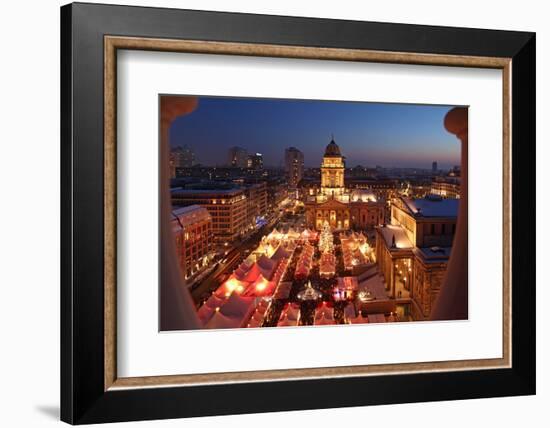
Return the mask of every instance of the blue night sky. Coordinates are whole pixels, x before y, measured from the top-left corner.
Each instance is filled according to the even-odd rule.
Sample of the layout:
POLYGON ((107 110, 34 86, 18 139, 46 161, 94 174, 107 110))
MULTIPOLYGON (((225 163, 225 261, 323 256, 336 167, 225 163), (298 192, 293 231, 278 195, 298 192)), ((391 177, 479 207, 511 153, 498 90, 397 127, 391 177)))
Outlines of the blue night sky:
POLYGON ((262 152, 265 166, 283 166, 284 148, 295 146, 304 153, 305 165, 309 167, 319 167, 325 146, 329 143, 332 133, 346 160, 346 166, 351 167, 358 165, 369 166, 431 168, 432 161, 437 161, 439 168, 444 169, 460 164, 460 144, 456 137, 445 131, 443 124, 444 116, 453 106, 438 106, 327 101, 208 97, 199 97, 198 106, 195 111, 174 121, 170 129, 170 142, 172 146, 186 144, 195 150, 197 161, 204 165, 224 165, 227 161, 227 151, 229 147, 238 146, 246 148, 249 153, 262 152))

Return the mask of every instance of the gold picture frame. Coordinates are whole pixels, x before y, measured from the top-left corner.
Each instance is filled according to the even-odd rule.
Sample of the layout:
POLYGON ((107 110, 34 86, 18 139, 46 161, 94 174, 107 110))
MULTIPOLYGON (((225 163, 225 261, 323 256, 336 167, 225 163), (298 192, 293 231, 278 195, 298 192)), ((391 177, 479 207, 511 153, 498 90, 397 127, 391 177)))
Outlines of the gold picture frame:
POLYGON ((511 280, 512 276, 511 237, 511 188, 512 184, 511 163, 511 86, 512 58, 462 55, 453 55, 374 51, 359 49, 344 49, 301 46, 243 43, 114 36, 106 35, 104 39, 104 245, 104 368, 104 390, 180 386, 211 385, 233 383, 307 379, 353 377, 451 371, 511 368, 512 356, 511 280), (502 69, 503 121, 503 255, 503 316, 502 329, 503 341, 502 358, 393 364, 238 372, 138 377, 118 377, 116 366, 116 165, 116 118, 117 50, 137 50, 208 54, 213 55, 238 55, 287 58, 447 66, 502 69))

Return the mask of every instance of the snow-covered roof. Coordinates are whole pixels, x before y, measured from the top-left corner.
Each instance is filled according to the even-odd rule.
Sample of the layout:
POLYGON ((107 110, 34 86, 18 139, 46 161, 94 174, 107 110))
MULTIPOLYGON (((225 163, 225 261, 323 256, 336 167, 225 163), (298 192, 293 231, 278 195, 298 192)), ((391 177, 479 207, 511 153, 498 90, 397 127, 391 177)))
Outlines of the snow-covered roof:
POLYGON ((335 323, 334 319, 332 318, 326 318, 324 314, 319 318, 315 318, 314 323, 314 325, 334 325, 335 323))
POLYGON ((413 215, 417 217, 421 216, 424 217, 447 217, 456 218, 458 214, 459 199, 445 199, 432 197, 420 198, 422 199, 403 198, 403 200, 413 215))
POLYGON ((425 262, 439 262, 447 260, 451 254, 452 247, 445 247, 433 246, 431 247, 425 247, 417 249, 417 254, 419 254, 425 262))
POLYGON ((256 281, 248 287, 244 295, 247 296, 254 296, 256 297, 261 296, 272 295, 275 287, 275 284, 272 282, 264 278, 261 274, 256 281))
POLYGON ((320 308, 315 311, 315 320, 319 319, 323 317, 327 319, 333 319, 333 309, 323 304, 320 308))
POLYGON ((214 309, 215 308, 220 306, 224 303, 225 299, 220 298, 213 294, 212 294, 204 304, 203 306, 207 306, 214 309))
POLYGON ((215 308, 210 306, 206 304, 202 305, 197 312, 197 314, 203 325, 207 323, 211 318, 215 312, 215 308))
POLYGON ((293 320, 298 320, 300 313, 300 309, 291 305, 290 304, 284 312, 284 314, 288 319, 293 320))
POLYGON ((173 221, 183 227, 203 221, 207 221, 211 219, 211 217, 207 209, 201 206, 197 205, 191 205, 189 206, 177 208, 172 211, 173 221))
POLYGON ((393 225, 387 225, 378 229, 384 238, 384 239, 388 248, 392 247, 393 238, 395 238, 396 249, 403 249, 412 248, 413 246, 406 233, 401 226, 393 225))
POLYGON ((235 328, 240 327, 241 321, 240 319, 223 315, 220 311, 215 311, 210 320, 206 323, 205 328, 210 329, 235 328))
POLYGON ((270 274, 272 273, 277 264, 277 261, 269 258, 264 254, 258 259, 256 263, 257 263, 259 267, 270 274))
POLYGON ((238 319, 239 321, 243 321, 244 319, 248 319, 252 313, 255 307, 255 297, 244 297, 237 294, 233 293, 226 302, 221 308, 219 312, 225 316, 238 319))
POLYGON ((278 321, 277 325, 278 327, 295 326, 297 325, 297 321, 296 320, 292 320, 286 317, 284 317, 284 318, 278 321))
POLYGON ((354 317, 350 317, 349 320, 352 324, 364 324, 369 322, 369 321, 368 317, 363 317, 362 314, 357 315, 359 316, 354 317))
POLYGON ((270 258, 273 260, 274 260, 278 261, 284 258, 289 258, 290 254, 280 245, 270 258))
POLYGON ((270 278, 273 271, 273 269, 265 269, 261 267, 258 263, 254 263, 254 264, 251 268, 246 274, 242 280, 247 282, 252 283, 258 280, 258 278, 263 277, 267 279, 270 278))

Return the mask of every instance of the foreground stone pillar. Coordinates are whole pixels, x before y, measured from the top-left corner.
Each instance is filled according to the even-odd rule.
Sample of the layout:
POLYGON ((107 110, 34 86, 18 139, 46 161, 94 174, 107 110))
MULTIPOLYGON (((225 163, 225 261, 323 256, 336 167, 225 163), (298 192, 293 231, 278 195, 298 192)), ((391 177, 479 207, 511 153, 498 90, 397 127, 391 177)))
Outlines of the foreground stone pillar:
POLYGON ((446 114, 444 121, 444 125, 447 131, 457 136, 461 143, 461 178, 459 210, 455 235, 451 255, 440 292, 430 315, 430 320, 462 320, 468 318, 468 109, 463 107, 455 107, 446 114))
POLYGON ((178 330, 199 328, 201 324, 196 313, 194 302, 187 288, 178 263, 175 242, 171 226, 171 213, 172 209, 169 183, 170 177, 169 157, 170 153, 169 138, 169 130, 173 121, 178 117, 191 113, 197 107, 197 99, 192 97, 161 97, 161 112, 160 135, 161 139, 160 158, 159 166, 160 170, 160 187, 159 191, 161 224, 160 235, 160 261, 159 265, 161 286, 160 287, 160 330, 178 330))

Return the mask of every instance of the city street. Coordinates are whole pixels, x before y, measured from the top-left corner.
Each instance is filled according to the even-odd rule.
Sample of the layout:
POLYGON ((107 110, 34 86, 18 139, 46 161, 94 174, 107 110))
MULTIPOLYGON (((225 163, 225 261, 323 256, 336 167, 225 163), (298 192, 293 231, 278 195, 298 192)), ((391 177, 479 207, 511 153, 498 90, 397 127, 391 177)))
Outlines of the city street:
POLYGON ((285 215, 281 215, 272 225, 265 225, 259 229, 247 239, 242 241, 232 248, 213 271, 200 281, 202 282, 190 291, 194 301, 198 303, 205 298, 209 297, 212 291, 218 287, 224 278, 229 275, 248 254, 252 250, 258 246, 263 236, 269 234, 274 228, 282 226, 286 228, 291 227, 296 227, 304 221, 303 216, 298 215, 292 216, 287 221, 285 215))

